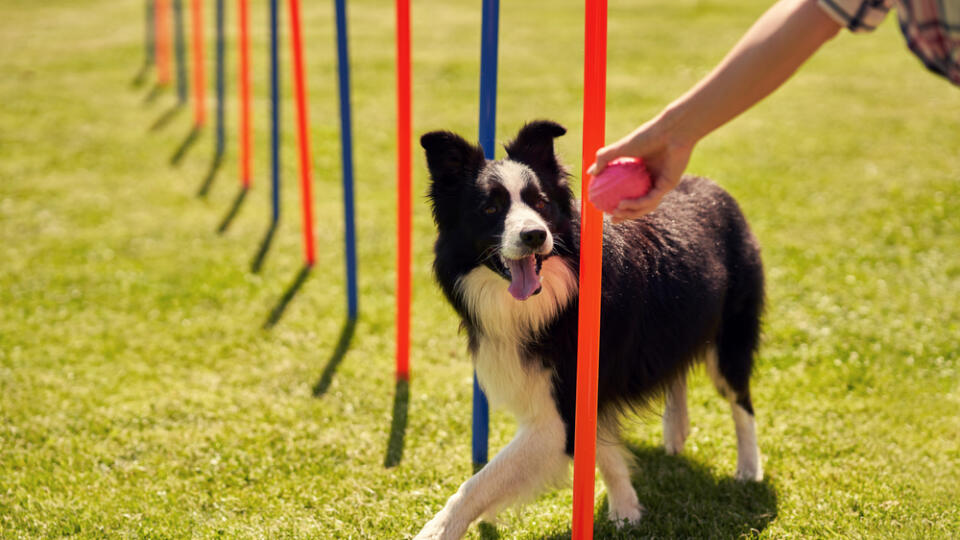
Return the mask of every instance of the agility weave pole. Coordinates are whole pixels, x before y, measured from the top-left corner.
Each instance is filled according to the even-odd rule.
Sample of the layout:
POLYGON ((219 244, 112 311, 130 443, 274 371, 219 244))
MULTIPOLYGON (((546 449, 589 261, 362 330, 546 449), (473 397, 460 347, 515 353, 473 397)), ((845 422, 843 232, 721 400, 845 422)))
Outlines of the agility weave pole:
POLYGON ((272 210, 271 221, 273 228, 277 225, 280 214, 280 110, 279 45, 279 0, 270 0, 269 8, 270 40, 270 103, 271 125, 271 206, 272 210))
POLYGON ((155 26, 155 50, 154 54, 157 68, 157 84, 161 86, 165 86, 170 84, 172 76, 171 69, 171 60, 170 11, 170 0, 155 0, 154 6, 155 10, 154 20, 155 26))
POLYGON ((144 58, 144 64, 145 68, 155 64, 155 15, 156 9, 154 0, 147 0, 145 3, 145 27, 144 58))
POLYGON ((593 536, 598 372, 601 305, 602 246, 603 217, 601 211, 588 203, 589 177, 586 169, 593 161, 596 151, 603 146, 605 123, 607 13, 607 0, 586 0, 585 21, 584 88, 583 117, 580 274, 579 279, 578 355, 575 421, 572 538, 576 540, 590 540, 593 536))
POLYGON ((196 129, 202 128, 206 121, 205 89, 206 85, 205 62, 204 54, 205 50, 203 24, 203 0, 191 0, 191 6, 193 57, 194 103, 194 123, 196 129))
POLYGON ((239 75, 240 99, 240 178, 243 189, 250 189, 252 178, 251 90, 250 61, 249 21, 248 0, 237 0, 238 12, 239 38, 238 43, 240 64, 239 75))
MULTIPOLYGON (((499 0, 483 0, 482 9, 480 80, 479 115, 479 141, 486 159, 495 159, 495 144, 498 48, 499 14, 499 0)), ((488 401, 480 386, 474 372, 473 385, 472 456, 474 467, 478 468, 488 462, 489 410, 488 401)))
POLYGON ((396 321, 396 376, 398 380, 409 380, 411 290, 411 273, 412 185, 412 150, 411 145, 412 123, 411 49, 410 36, 410 9, 409 0, 396 0, 396 57, 397 129, 397 269, 396 300, 397 304, 396 321))
POLYGON ((223 156, 225 149, 225 67, 225 31, 224 27, 225 13, 224 0, 216 0, 216 90, 217 94, 216 111, 216 143, 215 154, 218 158, 223 156))
POLYGON ((290 18, 296 105, 297 105, 297 127, 300 169, 303 236, 306 266, 311 267, 315 264, 315 246, 313 228, 312 201, 312 173, 311 166, 312 162, 309 139, 307 91, 305 79, 301 29, 300 6, 299 0, 290 0, 288 5, 290 18))
POLYGON ((178 102, 181 106, 186 103, 188 98, 188 82, 186 60, 186 48, 183 15, 183 0, 173 0, 174 28, 174 38, 177 80, 177 92, 178 102))
POLYGON ((348 316, 350 320, 356 320, 358 313, 357 267, 354 198, 354 185, 350 88, 348 38, 345 0, 335 0, 336 36, 337 46, 341 133, 341 159, 343 182, 343 193, 345 236, 345 248, 348 316))

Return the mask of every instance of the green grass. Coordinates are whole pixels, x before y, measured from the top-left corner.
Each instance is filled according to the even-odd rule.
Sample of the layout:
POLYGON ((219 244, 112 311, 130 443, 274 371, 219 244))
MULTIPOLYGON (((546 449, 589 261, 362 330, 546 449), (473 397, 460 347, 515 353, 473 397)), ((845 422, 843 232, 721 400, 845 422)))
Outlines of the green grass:
MULTIPOLYGON (((394 180, 393 12, 387 1, 350 2, 355 118, 361 315, 343 358, 335 354, 345 321, 338 132, 332 14, 330 3, 305 2, 318 225, 319 262, 274 328, 260 328, 301 267, 292 103, 285 103, 284 217, 261 274, 248 267, 268 224, 265 3, 254 2, 257 155, 255 186, 226 234, 214 232, 237 192, 235 151, 236 101, 228 103, 230 151, 205 200, 195 195, 210 165, 211 136, 206 132, 175 169, 167 161, 190 129, 189 109, 158 131, 147 129, 174 101, 169 92, 146 104, 147 88, 130 86, 143 56, 141 2, 0 1, 0 377, 0 537, 261 537, 390 538, 412 536, 469 474, 470 366, 455 319, 429 275, 433 230, 425 200, 424 162, 416 155, 413 368, 405 426, 403 399, 395 410, 393 374, 394 180)), ((700 145, 689 170, 713 177, 737 197, 764 247, 769 303, 754 389, 767 480, 757 486, 734 483, 735 441, 729 412, 701 374, 693 377, 690 398, 693 433, 681 458, 662 454, 657 414, 648 414, 627 431, 639 463, 635 483, 649 517, 621 537, 955 537, 960 529, 960 152, 960 93, 920 67, 889 21, 873 36, 840 35, 777 94, 700 145)), ((649 117, 708 70, 762 10, 764 1, 611 2, 608 134, 618 136, 649 117)), ((558 146, 573 170, 579 172, 582 6, 540 1, 503 3, 498 132, 503 140, 531 117, 553 117, 571 130, 558 146)), ((475 134, 479 40, 478 2, 414 1, 415 132, 444 128, 475 134)), ((569 536, 569 487, 503 515, 502 537, 536 538, 569 536)), ((498 412, 491 421, 491 449, 502 448, 513 432, 513 420, 498 412)), ((598 493, 598 537, 611 536, 602 489, 598 493)))

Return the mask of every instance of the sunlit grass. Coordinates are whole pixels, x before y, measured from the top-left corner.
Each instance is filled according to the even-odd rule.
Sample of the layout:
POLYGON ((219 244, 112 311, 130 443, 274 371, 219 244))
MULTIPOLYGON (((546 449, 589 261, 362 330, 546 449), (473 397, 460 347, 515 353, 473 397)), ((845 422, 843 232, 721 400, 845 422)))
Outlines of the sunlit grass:
MULTIPOLYGON (((225 234, 215 233, 240 188, 235 154, 236 102, 228 102, 228 154, 205 199, 196 197, 214 151, 208 129, 174 169, 168 160, 190 131, 189 109, 155 132, 148 129, 175 101, 170 91, 145 104, 148 87, 130 86, 142 60, 142 7, 139 2, 59 1, 0 4, 0 322, 0 537, 178 536, 382 538, 411 537, 470 473, 470 367, 458 323, 429 276, 433 227, 422 195, 426 189, 423 159, 416 155, 413 369, 405 429, 394 418, 393 340, 395 235, 393 12, 389 2, 350 1, 355 117, 361 316, 344 357, 335 355, 345 323, 340 175, 332 4, 304 2, 315 164, 318 262, 273 329, 261 327, 302 267, 291 100, 285 102, 283 217, 260 274, 248 270, 269 223, 265 2, 253 2, 257 154, 254 187, 225 234)), ((745 487, 734 482, 735 440, 727 409, 700 374, 693 378, 690 399, 693 432, 682 458, 663 456, 657 417, 642 418, 627 433, 640 464, 634 482, 649 514, 643 524, 621 536, 690 537, 951 537, 960 529, 960 150, 960 91, 926 72, 908 53, 891 20, 873 36, 840 35, 774 97, 701 144, 690 170, 714 178, 738 198, 763 246, 768 279, 768 307, 754 390, 767 481, 745 487)), ((763 9, 763 1, 611 3, 608 132, 612 139, 639 124, 705 73, 763 9)), ((571 129, 558 146, 573 171, 579 172, 582 5, 545 2, 503 2, 498 134, 504 140, 535 116, 556 119, 571 129)), ((479 3, 426 1, 414 3, 415 132, 448 128, 472 137, 476 130, 479 48, 479 3)), ((569 488, 502 515, 504 538, 569 536, 569 488)), ((498 412, 490 425, 492 450, 507 443, 513 421, 498 412)), ((611 536, 602 489, 598 498, 598 537, 611 536)))

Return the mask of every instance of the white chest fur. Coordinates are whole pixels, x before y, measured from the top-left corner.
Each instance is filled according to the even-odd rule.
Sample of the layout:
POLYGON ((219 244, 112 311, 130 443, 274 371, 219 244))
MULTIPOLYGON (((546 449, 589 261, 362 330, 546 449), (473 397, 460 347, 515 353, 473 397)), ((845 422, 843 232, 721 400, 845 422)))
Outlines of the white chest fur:
POLYGON ((479 323, 479 338, 474 358, 478 379, 492 404, 510 410, 521 423, 534 422, 544 411, 544 407, 552 402, 550 372, 534 362, 525 361, 523 345, 538 334, 576 294, 577 284, 573 272, 560 257, 551 257, 543 262, 541 273, 542 292, 524 301, 515 300, 507 290, 508 284, 504 279, 486 267, 478 267, 458 281, 458 290, 467 307, 479 323))

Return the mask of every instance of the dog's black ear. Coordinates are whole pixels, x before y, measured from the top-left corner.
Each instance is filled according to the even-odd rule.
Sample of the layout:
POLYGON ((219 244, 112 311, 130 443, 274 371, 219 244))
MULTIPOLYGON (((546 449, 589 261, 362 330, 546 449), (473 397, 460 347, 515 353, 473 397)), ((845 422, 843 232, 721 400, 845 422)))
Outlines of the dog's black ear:
POLYGON ((459 183, 476 177, 485 162, 483 152, 479 147, 472 145, 460 136, 448 131, 433 131, 423 135, 420 140, 421 146, 425 149, 428 167, 433 181, 442 183, 447 185, 459 183))
POLYGON ((521 162, 531 167, 541 180, 547 182, 564 180, 565 174, 557 159, 553 143, 555 138, 566 134, 566 129, 558 123, 547 120, 538 120, 526 124, 519 132, 516 138, 505 146, 508 157, 513 160, 521 162))
POLYGON ((442 228, 454 227, 460 212, 460 194, 463 187, 478 176, 485 162, 484 154, 479 147, 471 144, 461 137, 448 131, 433 131, 422 136, 420 140, 421 146, 425 149, 427 162, 431 177, 429 192, 435 222, 442 228))

